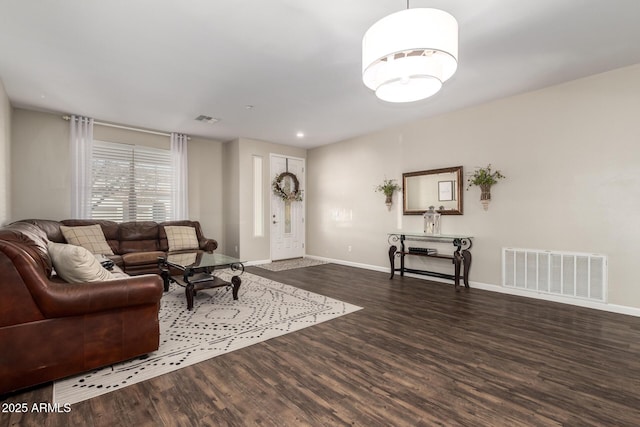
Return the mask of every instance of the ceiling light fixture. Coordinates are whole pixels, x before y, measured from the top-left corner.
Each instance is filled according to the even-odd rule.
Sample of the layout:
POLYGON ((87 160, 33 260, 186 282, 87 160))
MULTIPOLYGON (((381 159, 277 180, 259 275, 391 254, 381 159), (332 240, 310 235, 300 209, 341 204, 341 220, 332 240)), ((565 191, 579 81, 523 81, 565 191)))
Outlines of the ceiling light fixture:
POLYGON ((456 71, 458 59, 458 25, 456 19, 448 13, 438 9, 426 8, 409 9, 409 4, 407 0, 407 9, 387 16, 373 24, 364 35, 362 43, 362 71, 364 84, 375 92, 377 97, 387 102, 412 102, 427 98, 437 93, 443 85, 456 71))

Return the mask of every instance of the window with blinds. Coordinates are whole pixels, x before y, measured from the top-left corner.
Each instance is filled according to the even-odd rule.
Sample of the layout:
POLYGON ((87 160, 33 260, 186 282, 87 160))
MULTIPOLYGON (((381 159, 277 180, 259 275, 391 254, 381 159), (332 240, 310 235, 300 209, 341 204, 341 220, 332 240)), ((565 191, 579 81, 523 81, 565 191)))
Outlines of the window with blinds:
POLYGON ((150 220, 159 222, 169 220, 172 216, 172 166, 170 150, 94 140, 92 156, 92 181, 91 218, 118 221, 141 221, 150 220))

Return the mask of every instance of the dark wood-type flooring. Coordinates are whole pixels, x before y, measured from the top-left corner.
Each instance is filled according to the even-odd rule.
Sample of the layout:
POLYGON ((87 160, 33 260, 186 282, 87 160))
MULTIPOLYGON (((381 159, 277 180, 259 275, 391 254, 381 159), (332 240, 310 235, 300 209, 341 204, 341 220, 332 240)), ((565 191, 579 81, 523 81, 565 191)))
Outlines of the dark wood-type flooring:
MULTIPOLYGON (((72 406, 70 414, 0 414, 0 426, 206 426, 341 426, 457 426, 640 426, 640 318, 472 289, 454 292, 453 286, 405 277, 389 281, 388 274, 331 264, 273 273, 253 266, 247 271, 364 307, 360 311, 194 365, 72 406)), ((1 398, 5 402, 51 402, 51 384, 1 398)))

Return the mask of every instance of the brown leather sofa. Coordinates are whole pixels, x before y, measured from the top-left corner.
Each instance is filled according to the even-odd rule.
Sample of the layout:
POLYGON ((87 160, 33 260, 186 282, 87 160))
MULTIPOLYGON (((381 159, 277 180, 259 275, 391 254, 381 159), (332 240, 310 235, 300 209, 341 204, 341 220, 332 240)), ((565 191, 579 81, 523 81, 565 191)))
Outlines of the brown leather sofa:
MULTIPOLYGON (((160 223, 143 222, 118 224, 108 221, 70 220, 61 221, 39 220, 24 220, 0 228, 0 395, 129 359, 157 350, 159 343, 158 313, 163 292, 163 280, 158 274, 143 274, 159 272, 158 259, 169 248, 160 223), (100 223, 107 240, 116 255, 112 257, 126 272, 135 276, 102 282, 66 284, 54 274, 47 248, 48 240, 60 243, 65 242, 59 225, 90 225, 100 223)), ((215 240, 205 239, 197 222, 179 221, 170 225, 195 225, 201 249, 214 250, 217 246, 215 240)))
POLYGON ((72 227, 99 224, 104 232, 107 241, 115 255, 109 257, 129 275, 150 274, 160 274, 158 259, 167 253, 169 246, 164 226, 189 226, 195 228, 200 250, 211 252, 218 247, 217 240, 205 238, 199 222, 186 220, 161 222, 146 221, 128 222, 117 223, 112 221, 100 220, 85 220, 71 219, 59 221, 36 219, 26 219, 18 222, 25 222, 35 225, 46 233, 48 239, 53 242, 67 243, 60 229, 61 225, 72 227))

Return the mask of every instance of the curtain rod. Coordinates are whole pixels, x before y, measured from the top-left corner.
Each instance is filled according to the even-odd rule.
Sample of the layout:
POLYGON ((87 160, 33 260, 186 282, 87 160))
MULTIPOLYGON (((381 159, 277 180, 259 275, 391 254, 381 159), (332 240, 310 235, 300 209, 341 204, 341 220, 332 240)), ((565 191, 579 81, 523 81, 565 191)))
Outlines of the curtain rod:
MULTIPOLYGON (((131 127, 102 122, 94 120, 94 125, 98 125, 107 127, 111 127, 121 129, 128 130, 157 135, 170 137, 171 135, 170 133, 154 131, 140 128, 131 127)), ((67 121, 71 121, 71 116, 66 115, 61 117, 67 121)), ((188 137, 187 139, 189 140, 192 138, 188 137)))

